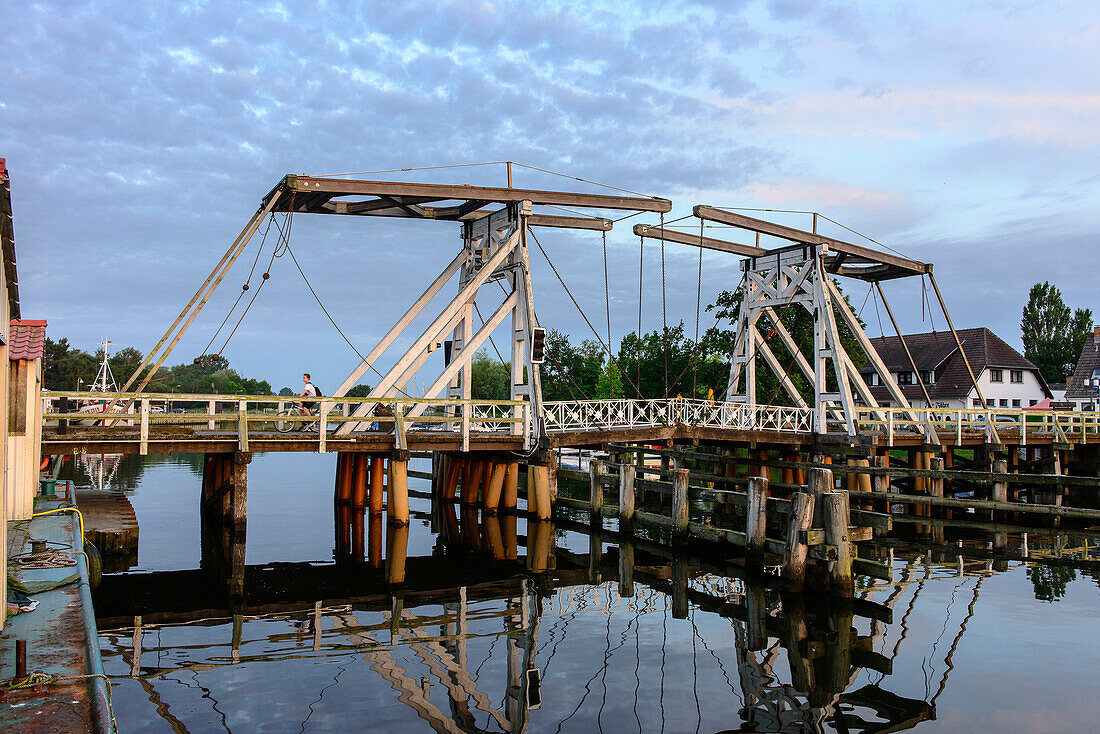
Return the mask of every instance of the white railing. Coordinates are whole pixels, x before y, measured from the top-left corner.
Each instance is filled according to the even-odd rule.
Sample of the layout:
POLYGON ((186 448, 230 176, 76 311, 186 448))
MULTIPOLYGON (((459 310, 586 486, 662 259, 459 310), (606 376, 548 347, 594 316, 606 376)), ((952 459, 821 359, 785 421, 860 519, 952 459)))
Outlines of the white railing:
POLYGON ((813 410, 780 406, 748 406, 743 403, 672 398, 668 399, 621 399, 544 402, 543 421, 547 433, 554 433, 652 427, 682 424, 702 427, 808 433, 812 432, 813 410))
MULTIPOLYGON (((249 440, 277 438, 280 434, 275 424, 288 422, 307 425, 313 431, 287 434, 289 438, 308 441, 311 435, 318 441, 318 451, 325 452, 328 441, 339 440, 331 433, 345 424, 352 424, 352 436, 367 434, 393 434, 396 448, 405 449, 407 435, 428 432, 452 432, 462 435, 462 450, 468 450, 470 435, 501 434, 521 436, 526 449, 533 444, 533 422, 529 404, 524 401, 465 400, 460 399, 388 398, 383 399, 322 397, 311 401, 318 411, 310 415, 278 415, 298 404, 297 400, 271 396, 241 395, 57 392, 43 391, 43 423, 49 424, 64 420, 75 426, 96 426, 109 429, 139 429, 140 453, 147 453, 151 427, 162 425, 188 426, 210 432, 230 432, 236 437, 241 451, 248 451, 249 440), (354 411, 364 404, 368 406, 368 415, 355 416, 354 411)), ((155 437, 151 440, 168 441, 172 438, 155 437)))
POLYGON ((885 436, 890 444, 895 438, 926 434, 931 427, 943 443, 961 443, 964 435, 983 434, 990 439, 1010 437, 1021 445, 1026 445, 1029 438, 1053 439, 1057 442, 1100 442, 1100 413, 1087 411, 1024 410, 1019 408, 959 409, 917 409, 860 407, 856 409, 857 425, 860 434, 879 434, 885 436))

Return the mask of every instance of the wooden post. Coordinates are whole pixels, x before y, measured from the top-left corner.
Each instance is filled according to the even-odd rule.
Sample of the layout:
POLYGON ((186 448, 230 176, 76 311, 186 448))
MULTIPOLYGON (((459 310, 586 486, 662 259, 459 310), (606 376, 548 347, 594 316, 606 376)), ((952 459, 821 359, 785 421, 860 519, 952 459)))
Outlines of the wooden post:
POLYGON ((370 455, 370 497, 369 501, 371 514, 382 514, 384 507, 384 481, 385 461, 383 456, 379 455, 370 455))
POLYGON ((685 469, 681 469, 674 472, 672 507, 674 536, 680 540, 686 539, 688 531, 689 517, 689 508, 688 485, 689 472, 685 469))
POLYGON ((603 461, 592 459, 589 464, 590 492, 590 507, 591 517, 594 522, 599 522, 601 517, 601 512, 603 504, 603 487, 602 483, 603 461))
POLYGON ((624 463, 620 466, 619 511, 620 526, 623 531, 633 523, 635 508, 635 496, 634 491, 636 468, 632 465, 624 463))
MULTIPOLYGON (((407 460, 403 458, 391 457, 389 464, 389 485, 387 495, 388 505, 389 523, 396 525, 409 525, 409 511, 407 477, 407 460)), ((405 538, 407 542, 407 532, 405 538)))
POLYGON ((556 452, 550 451, 548 457, 548 494, 549 495, 551 507, 556 500, 558 495, 558 456, 556 452))
POLYGON ((463 475, 460 497, 463 505, 475 505, 478 500, 482 462, 470 456, 467 460, 467 468, 463 475))
POLYGON ((529 466, 528 504, 529 512, 535 515, 540 520, 547 520, 551 518, 552 507, 549 492, 548 467, 544 466, 529 466))
POLYGON ((462 469, 462 460, 456 456, 449 456, 447 463, 447 470, 442 495, 444 500, 452 500, 456 497, 456 492, 462 469))
POLYGON ((489 480, 486 485, 485 500, 485 511, 492 513, 496 513, 502 495, 505 478, 506 468, 506 464, 494 462, 490 464, 491 470, 489 480))
POLYGON ((361 509, 365 508, 368 483, 370 458, 366 453, 356 453, 354 454, 349 454, 349 458, 354 459, 354 470, 351 497, 352 506, 357 509, 361 509))
MULTIPOLYGON (((934 477, 929 480, 930 495, 937 497, 944 497, 944 479, 934 477)), ((944 471, 944 459, 937 456, 929 456, 928 459, 927 469, 933 471, 944 471)))
POLYGON ((594 529, 588 533, 589 551, 588 583, 592 585, 597 585, 602 583, 602 575, 601 571, 603 547, 602 538, 602 534, 599 529, 594 529))
POLYGON ((852 568, 852 545, 849 539, 848 529, 850 521, 849 504, 849 495, 844 492, 828 492, 823 496, 825 540, 828 545, 836 546, 837 559, 830 567, 830 590, 833 595, 850 598, 854 593, 854 582, 852 568))
POLYGON ((748 483, 748 503, 746 537, 746 555, 748 562, 752 564, 752 570, 759 570, 763 563, 765 548, 766 521, 768 490, 768 479, 761 477, 751 477, 748 483))
POLYGON ((809 636, 804 597, 797 594, 783 596, 782 609, 787 623, 788 635, 785 646, 794 688, 799 692, 808 693, 814 689, 815 676, 813 663, 806 655, 804 644, 809 636))
POLYGON ((362 563, 365 558, 365 507, 361 505, 359 506, 353 506, 351 513, 351 519, 352 539, 351 543, 352 553, 352 560, 357 563, 362 563))
POLYGON ((798 592, 803 590, 809 548, 803 540, 803 532, 811 529, 814 511, 814 498, 810 493, 796 492, 791 496, 791 511, 787 529, 786 548, 782 576, 787 591, 798 592))
MULTIPOLYGON (((500 519, 496 514, 495 507, 491 511, 486 505, 486 513, 483 519, 484 533, 491 557, 495 560, 505 560, 505 555, 500 519)), ((503 464, 495 465, 503 470, 503 464)))
POLYGON ((234 456, 232 471, 233 471, 232 484, 232 522, 236 525, 242 526, 246 523, 247 515, 247 467, 253 457, 250 453, 236 452, 234 456))
POLYGON ((501 506, 506 510, 513 510, 517 507, 518 491, 519 465, 518 462, 513 461, 506 464, 506 472, 502 497, 501 506))
POLYGON ((830 611, 830 620, 835 638, 835 644, 826 645, 826 680, 822 681, 823 686, 830 694, 839 694, 844 692, 848 687, 851 677, 851 635, 853 615, 850 603, 836 605, 830 611))

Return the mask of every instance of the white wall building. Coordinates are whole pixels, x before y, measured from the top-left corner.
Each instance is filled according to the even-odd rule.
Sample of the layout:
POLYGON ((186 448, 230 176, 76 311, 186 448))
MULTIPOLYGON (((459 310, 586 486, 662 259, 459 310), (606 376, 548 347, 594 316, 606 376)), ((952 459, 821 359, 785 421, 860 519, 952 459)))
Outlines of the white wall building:
MULTIPOLYGON (((990 407, 1005 408, 1026 408, 1053 396, 1037 367, 988 329, 984 327, 957 331, 967 359, 962 356, 950 331, 903 335, 904 341, 912 357, 912 363, 898 337, 879 337, 870 340, 913 407, 950 409, 982 407, 979 395, 966 364, 967 360, 977 380, 977 384, 990 407)), ((863 374, 880 405, 890 405, 889 395, 884 387, 880 386, 869 365, 864 365, 863 374)))

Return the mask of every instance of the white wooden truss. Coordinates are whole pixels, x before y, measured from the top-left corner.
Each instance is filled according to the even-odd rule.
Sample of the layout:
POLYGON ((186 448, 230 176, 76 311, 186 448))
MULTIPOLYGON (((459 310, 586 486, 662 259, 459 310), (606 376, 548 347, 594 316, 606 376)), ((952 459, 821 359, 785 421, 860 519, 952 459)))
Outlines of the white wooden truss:
MULTIPOLYGON (((463 248, 333 394, 340 398, 363 377, 404 332, 448 282, 458 275, 458 293, 379 379, 369 398, 421 397, 431 400, 446 392, 446 397, 471 400, 472 358, 499 326, 510 319, 511 398, 526 401, 529 405, 516 408, 516 418, 526 415, 533 421, 541 414, 541 386, 538 365, 531 361, 532 328, 535 322, 527 240, 530 202, 517 202, 474 220, 462 223, 463 248), (410 394, 410 384, 433 352, 450 339, 443 371, 433 377, 421 396, 410 394), (475 322, 475 302, 484 285, 492 284, 483 294, 502 294, 500 304, 484 320, 475 322)), ((406 421, 422 415, 429 405, 416 405, 403 416, 406 421)), ((343 436, 365 425, 347 421, 336 432, 343 436)), ((367 417, 376 404, 363 402, 352 415, 367 417)), ((513 433, 538 436, 515 422, 513 433)), ((448 411, 462 410, 462 406, 451 406, 448 411)))
MULTIPOLYGON (((914 421, 920 420, 863 331, 856 317, 824 265, 829 249, 827 244, 799 244, 745 259, 742 263, 741 301, 738 313, 727 400, 745 403, 754 410, 759 404, 756 392, 757 357, 762 360, 797 407, 813 410, 813 431, 826 434, 831 424, 854 436, 857 432, 857 398, 865 407, 878 408, 878 404, 840 340, 837 314, 851 331, 895 405, 904 409, 914 421), (758 327, 763 317, 793 358, 793 362, 813 386, 814 404, 810 406, 787 373, 789 366, 781 364, 758 327), (813 317, 814 326, 812 350, 808 359, 779 316, 786 308, 805 308, 813 317), (827 379, 831 369, 836 384, 829 387, 827 379)), ((925 427, 924 433, 934 442, 936 432, 925 427)))

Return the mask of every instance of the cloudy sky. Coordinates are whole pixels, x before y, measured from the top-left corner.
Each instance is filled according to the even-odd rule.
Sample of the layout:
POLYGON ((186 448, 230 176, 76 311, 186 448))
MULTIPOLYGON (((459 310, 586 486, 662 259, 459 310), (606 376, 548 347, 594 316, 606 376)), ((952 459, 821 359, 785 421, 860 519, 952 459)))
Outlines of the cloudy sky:
MULTIPOLYGON (((1093 306, 1096 234, 1100 220, 1100 79, 1096 75, 1100 20, 1093 2, 833 2, 814 0, 548 3, 455 1, 426 3, 0 2, 5 51, 0 84, 0 152, 11 172, 23 314, 50 320, 50 334, 89 348, 104 337, 148 351, 274 184, 287 172, 318 174, 512 160, 675 200, 672 218, 689 214, 693 203, 817 211, 915 258, 932 262, 958 327, 986 325, 1019 347, 1019 316, 1030 284, 1047 278, 1061 287, 1070 306, 1093 306)), ((331 312, 362 352, 369 348, 457 250, 457 224, 300 216, 294 221, 293 250, 331 312)), ((323 316, 292 263, 280 257, 264 290, 225 352, 235 367, 281 387, 309 369, 329 391, 359 361, 323 316)), ((539 237, 595 323, 603 313, 603 262, 598 234, 544 230, 539 237)), ((614 339, 637 326, 638 241, 629 225, 652 217, 623 221, 608 238, 614 339)), ((184 362, 201 353, 247 278, 255 250, 250 248, 169 361, 184 362)), ((666 255, 669 319, 694 325, 698 251, 669 245, 666 255)), ((538 253, 534 254, 536 305, 542 322, 582 337, 590 333, 538 253)), ((886 289, 908 330, 943 329, 943 320, 922 314, 920 286, 891 282, 886 289)), ((396 180, 501 184, 502 168, 489 166, 397 174, 396 180)), ((703 262, 703 303, 737 282, 737 258, 706 252, 703 262)), ((661 323, 659 250, 646 246, 643 328, 661 323)), ((516 186, 601 191, 596 187, 517 168, 516 186)), ((805 215, 774 215, 795 226, 809 226, 805 215)), ((870 303, 863 314, 875 336, 879 323, 870 303)), ((847 289, 861 305, 867 287, 851 282, 847 289)))

